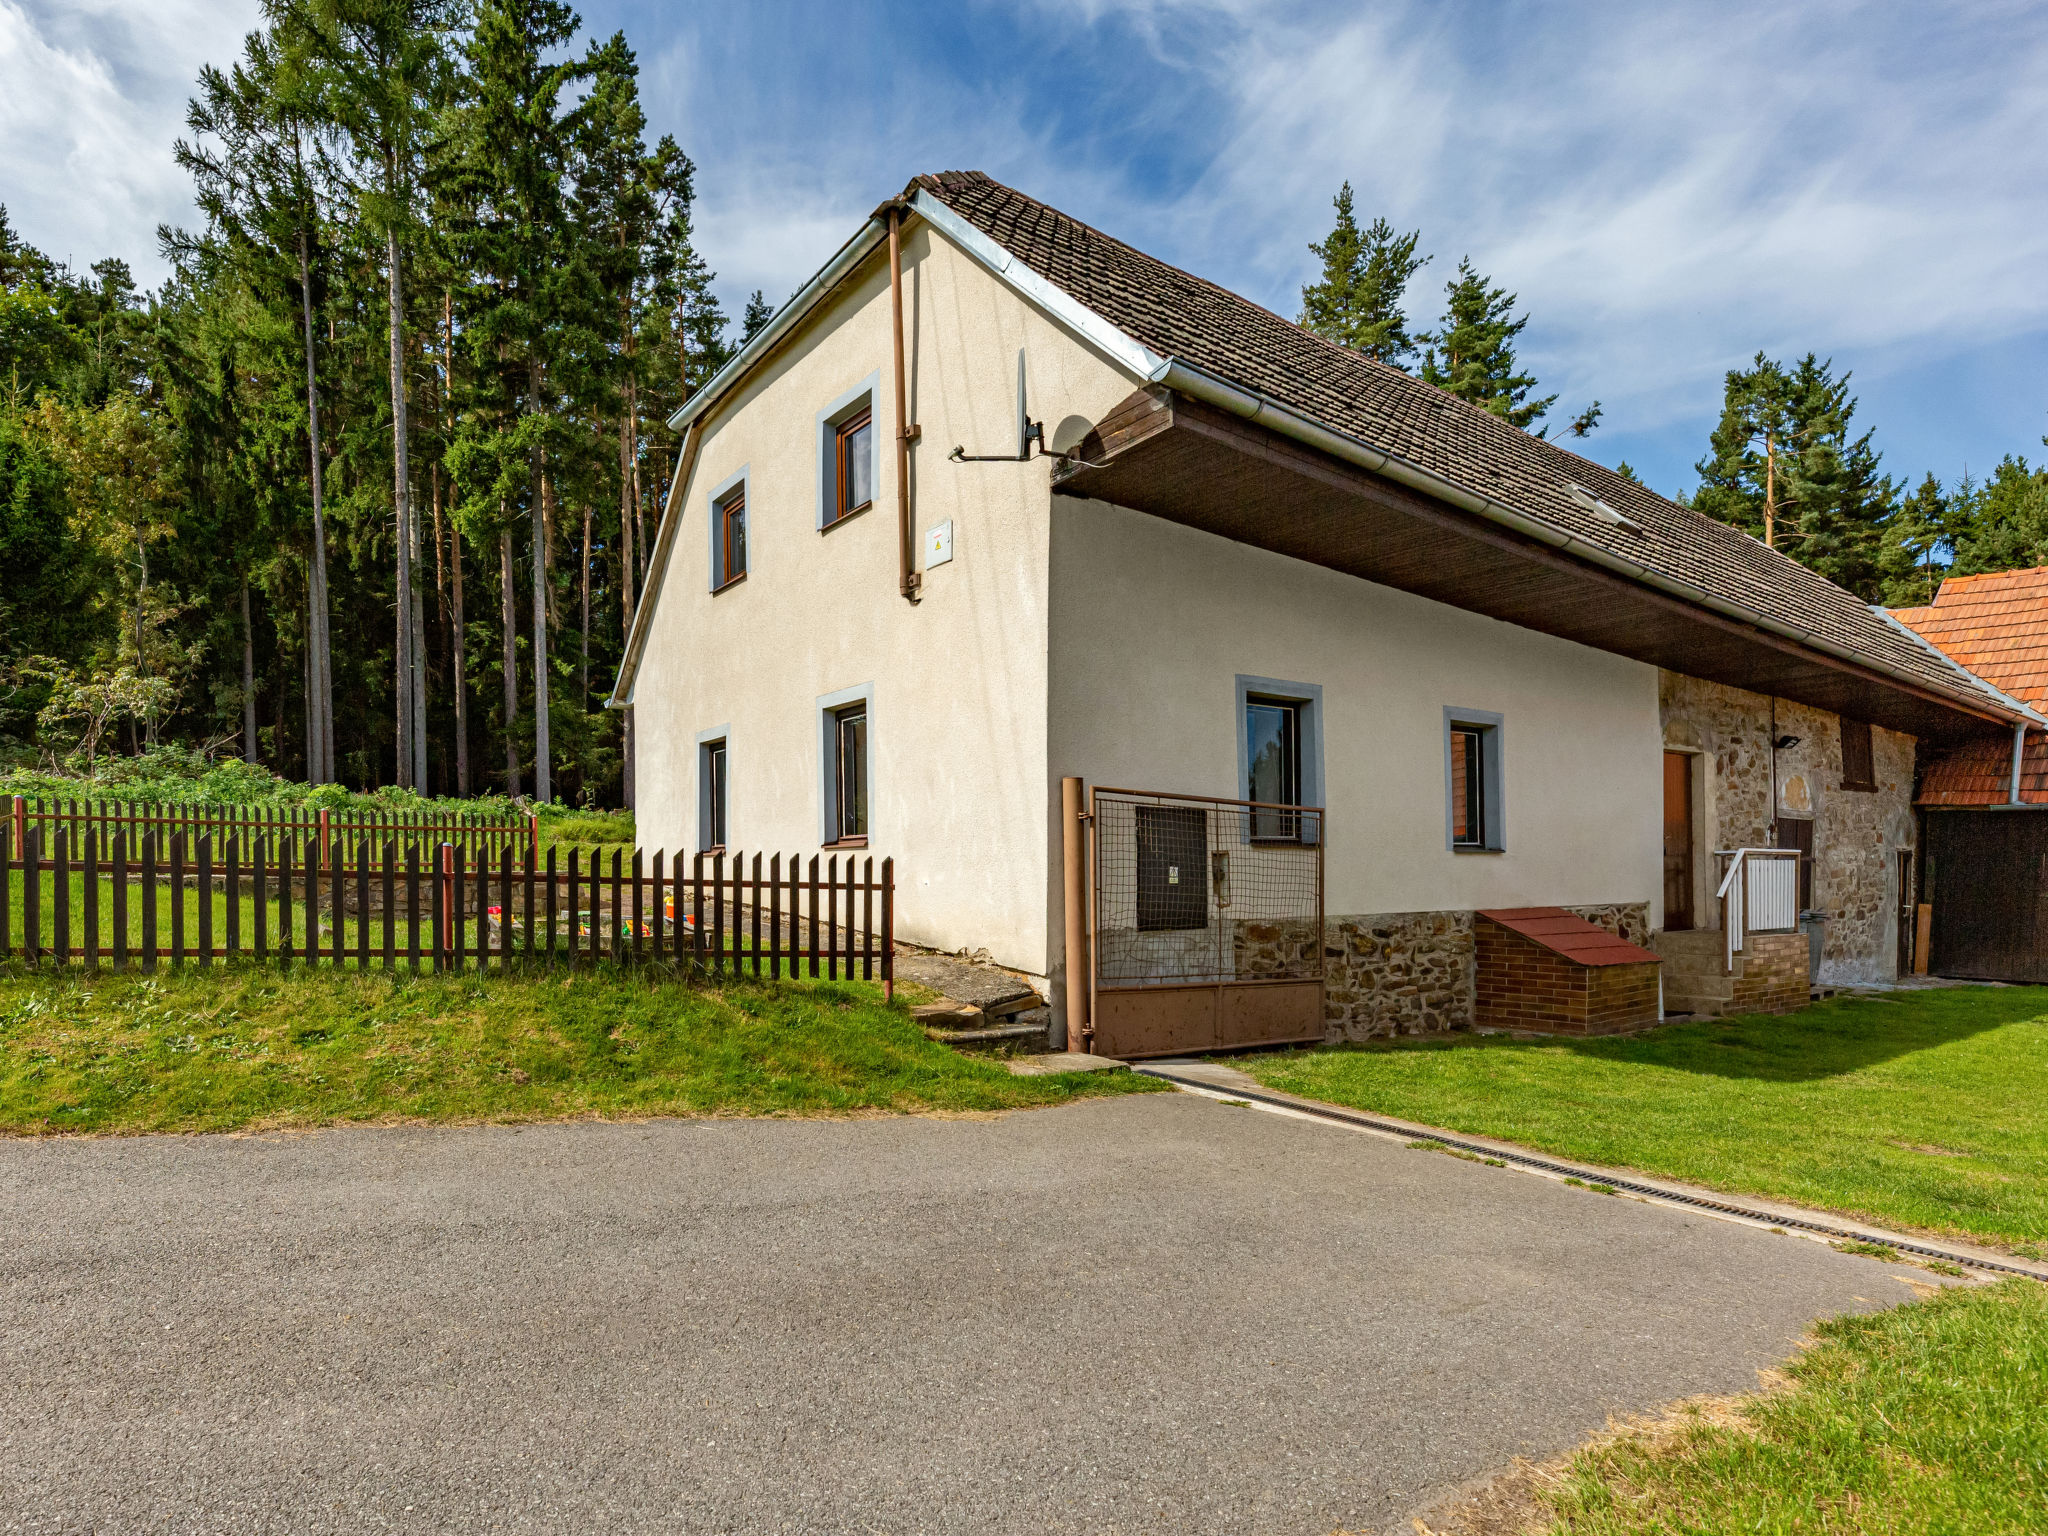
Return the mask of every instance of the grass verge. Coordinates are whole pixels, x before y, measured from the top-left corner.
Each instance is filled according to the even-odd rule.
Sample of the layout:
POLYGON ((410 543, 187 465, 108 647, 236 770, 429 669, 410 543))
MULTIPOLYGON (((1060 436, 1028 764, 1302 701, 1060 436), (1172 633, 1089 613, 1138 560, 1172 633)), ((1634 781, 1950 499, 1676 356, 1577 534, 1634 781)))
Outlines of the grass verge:
POLYGON ((2037 1258, 2048 1239, 2048 988, 1958 988, 1829 1001, 1788 1016, 1748 1016, 1666 1028, 1629 1038, 1542 1040, 1471 1036, 1277 1053, 1235 1061, 1260 1081, 1282 1091, 1518 1143, 1560 1155, 1808 1205, 1898 1227, 1983 1240, 2037 1258))
POLYGON ((879 987, 857 982, 735 982, 716 987, 681 984, 655 973, 614 970, 435 976, 307 972, 240 966, 201 972, 56 977, 0 968, 0 1133, 219 1131, 387 1121, 514 1121, 583 1116, 830 1114, 1007 1110, 1165 1087, 1128 1071, 1015 1078, 999 1062, 967 1057, 926 1039, 901 1006, 884 1004, 879 987))
POLYGON ((1954 1288, 1921 1303, 1822 1323, 1813 1346, 1786 1369, 1784 1385, 1715 1413, 1694 1405, 1649 1432, 1624 1433, 1578 1453, 1538 1496, 1554 1517, 1555 1536, 1693 1536, 1729 1532, 1782 1536, 1859 1532, 1914 1536, 2048 1531, 2048 1413, 2043 1412, 2042 1383, 2048 1380, 2048 1287, 2017 1279, 1991 1287, 1954 1288))

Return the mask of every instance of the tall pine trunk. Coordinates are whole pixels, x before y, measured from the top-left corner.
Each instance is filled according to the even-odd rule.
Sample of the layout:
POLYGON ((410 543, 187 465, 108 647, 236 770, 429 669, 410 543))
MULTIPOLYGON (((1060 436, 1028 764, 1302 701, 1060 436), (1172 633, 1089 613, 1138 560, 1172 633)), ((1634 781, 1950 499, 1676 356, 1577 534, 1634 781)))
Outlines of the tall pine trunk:
POLYGON ((499 541, 501 576, 500 584, 503 651, 504 730, 508 795, 518 797, 521 793, 521 771, 517 735, 518 694, 516 648, 516 606, 512 533, 508 525, 501 522, 499 541))
POLYGON ((411 585, 411 637, 413 712, 412 746, 413 750, 412 785, 422 795, 429 793, 426 717, 428 686, 427 651, 425 637, 423 584, 418 578, 423 563, 420 545, 421 526, 415 505, 408 521, 411 537, 408 558, 413 574, 411 585))
POLYGON ((244 638, 242 669, 244 760, 252 765, 258 762, 256 731, 256 702, 254 681, 253 626, 248 582, 245 574, 241 583, 241 604, 244 638))
POLYGON ((409 482, 408 435, 403 346, 403 294, 399 235, 395 225, 386 230, 389 325, 389 381, 393 419, 395 532, 398 556, 396 606, 397 663, 395 768, 398 785, 413 788, 416 666, 414 647, 413 540, 409 482))
MULTIPOLYGON (((549 531, 547 514, 550 494, 542 449, 534 449, 531 464, 530 509, 532 585, 532 654, 535 712, 535 797, 543 804, 552 799, 549 753, 548 674, 548 620, 547 603, 549 531)), ((529 361, 529 413, 538 418, 541 411, 541 369, 538 359, 529 361)))
POLYGON ((319 784, 335 778, 329 602, 314 327, 307 231, 300 229, 298 239, 306 377, 313 534, 310 606, 311 689, 307 709, 314 723, 308 737, 313 747, 309 759, 309 780, 319 784))
POLYGON ((581 650, 579 676, 581 707, 587 713, 590 703, 590 612, 593 509, 586 498, 583 510, 581 560, 579 577, 581 592, 580 636, 581 650))
POLYGON ((451 524, 452 684, 454 710, 457 795, 467 798, 470 791, 468 700, 466 677, 466 642, 463 588, 463 562, 462 539, 459 525, 451 524))
MULTIPOLYGON (((468 699, 466 676, 466 638, 463 584, 462 529, 454 516, 452 484, 449 539, 452 611, 451 640, 457 795, 467 797, 470 791, 468 699)), ((453 423, 453 349, 452 290, 444 289, 445 359, 444 412, 447 422, 453 423)))

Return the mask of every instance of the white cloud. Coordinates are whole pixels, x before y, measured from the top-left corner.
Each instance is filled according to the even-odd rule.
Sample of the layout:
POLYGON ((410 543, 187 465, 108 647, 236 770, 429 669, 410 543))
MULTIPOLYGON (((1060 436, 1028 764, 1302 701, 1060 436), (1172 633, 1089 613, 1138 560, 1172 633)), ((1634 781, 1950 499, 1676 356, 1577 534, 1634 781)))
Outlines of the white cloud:
MULTIPOLYGON (((1755 5, 1660 11, 1629 4, 1565 7, 1416 5, 1306 14, 1300 6, 1251 7, 1199 68, 1228 127, 1207 170, 1153 214, 1182 260, 1287 312, 1311 264, 1304 242, 1327 227, 1329 194, 1349 178, 1365 215, 1383 211, 1437 254, 1410 300, 1427 314, 1461 254, 1517 293, 1534 318, 1525 348, 1540 375, 1570 401, 1599 393, 1650 429, 1717 399, 1720 371, 1756 350, 1847 349, 1918 360, 2048 326, 2048 288, 2038 277, 2048 253, 2048 13, 2027 7, 1921 10, 1842 4, 1797 8, 1755 5)), ((1133 0, 1144 35, 1169 37, 1165 0, 1133 0)), ((1211 24, 1224 8, 1200 2, 1180 8, 1211 24)))
POLYGON ((229 63, 259 15, 255 0, 91 0, 57 5, 44 0, 0 0, 0 199, 21 236, 58 259, 70 259, 81 269, 103 256, 122 256, 146 286, 165 274, 154 240, 158 222, 189 222, 194 216, 188 181, 172 160, 171 145, 182 129, 184 108, 202 62, 229 63))

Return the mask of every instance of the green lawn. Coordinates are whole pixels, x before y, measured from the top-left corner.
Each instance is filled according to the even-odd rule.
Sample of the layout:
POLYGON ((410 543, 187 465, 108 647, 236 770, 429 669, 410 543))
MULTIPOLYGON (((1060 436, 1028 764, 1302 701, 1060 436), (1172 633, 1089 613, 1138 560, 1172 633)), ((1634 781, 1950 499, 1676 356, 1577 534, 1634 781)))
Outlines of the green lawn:
POLYGON ((1001 1110, 1061 1103, 1078 1097, 1162 1089, 1154 1080, 1119 1071, 1026 1078, 927 1040, 901 1004, 884 1004, 879 986, 850 981, 684 985, 653 971, 595 970, 431 976, 288 971, 245 965, 203 973, 30 975, 17 965, 0 968, 0 1133, 213 1131, 387 1120, 504 1121, 580 1116, 823 1114, 1001 1110))
POLYGON ((1783 1017, 1751 1016, 1670 1027, 1628 1038, 1538 1041, 1479 1035, 1271 1054, 1236 1063, 1272 1088, 1442 1127, 1508 1140, 1570 1157, 1843 1212, 1875 1222, 2031 1249, 2048 1239, 2048 988, 1958 988, 1829 1001, 1783 1017))
POLYGON ((1789 1367, 1790 1388, 1746 1401, 1732 1424, 1721 1414, 1684 1413, 1664 1432, 1623 1438, 1575 1456, 1563 1480, 1540 1495, 1555 1518, 1554 1536, 1717 1536, 1735 1532, 1777 1536, 1868 1533, 1872 1536, 2039 1536, 2048 1523, 2048 1288, 2025 1280, 1951 1291, 1925 1302, 1822 1323, 1816 1344, 1789 1367))

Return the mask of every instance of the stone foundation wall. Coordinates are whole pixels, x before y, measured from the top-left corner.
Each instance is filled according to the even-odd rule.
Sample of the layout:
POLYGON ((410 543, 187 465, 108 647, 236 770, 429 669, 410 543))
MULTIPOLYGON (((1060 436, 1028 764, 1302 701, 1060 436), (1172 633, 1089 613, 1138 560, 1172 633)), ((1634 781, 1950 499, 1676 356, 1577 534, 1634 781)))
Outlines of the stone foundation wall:
POLYGON ((1665 671, 1659 680, 1665 746, 1700 753, 1707 767, 1695 789, 1702 855, 1694 886, 1697 926, 1717 927, 1720 919, 1711 895, 1719 878, 1709 850, 1770 846, 1773 814, 1811 819, 1814 824, 1813 908, 1826 918, 1820 980, 1835 984, 1888 980, 1896 975, 1897 852, 1914 847, 1913 797, 1915 738, 1876 726, 1871 730, 1875 791, 1842 788, 1839 718, 1828 712, 1665 671), (1776 807, 1772 800, 1772 732, 1799 740, 1776 753, 1776 807))
MULTIPOLYGON (((1475 914, 1467 910, 1335 916, 1325 924, 1326 1022, 1331 1038, 1356 1040, 1472 1028, 1476 1021, 1478 995, 1475 914)), ((1623 903, 1565 909, 1631 942, 1646 946, 1650 929, 1647 903, 1623 903)))

